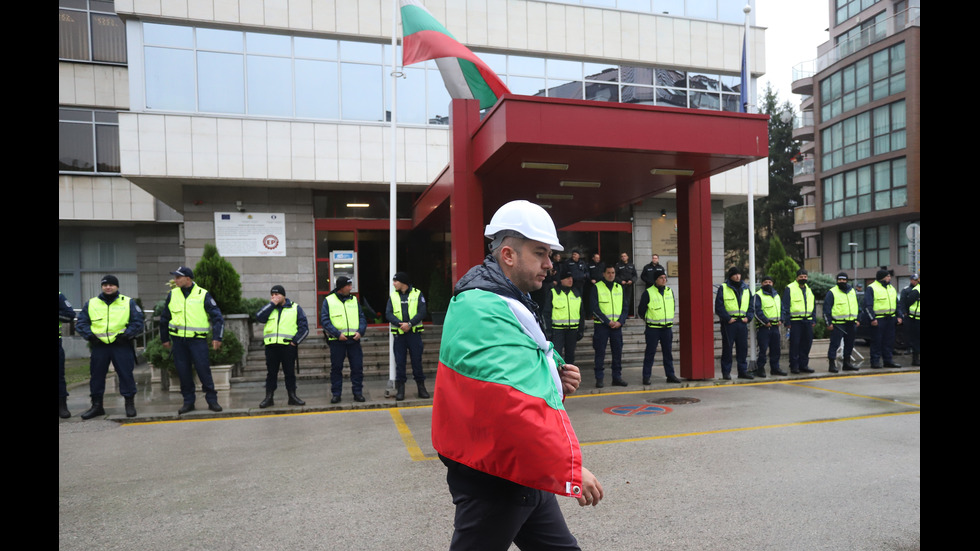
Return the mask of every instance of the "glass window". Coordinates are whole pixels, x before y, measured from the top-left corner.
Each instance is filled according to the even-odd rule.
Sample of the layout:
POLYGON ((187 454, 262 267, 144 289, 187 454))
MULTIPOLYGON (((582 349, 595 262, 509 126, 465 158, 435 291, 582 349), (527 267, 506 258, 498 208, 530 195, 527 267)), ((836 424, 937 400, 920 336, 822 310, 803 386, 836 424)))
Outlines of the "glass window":
POLYGON ((426 76, 428 84, 427 116, 429 124, 449 125, 449 111, 451 102, 451 98, 445 87, 442 77, 438 70, 427 70, 426 76))
POLYGON ((292 85, 293 80, 291 60, 287 58, 248 55, 247 60, 248 88, 248 114, 288 117, 293 115, 292 105, 293 101, 292 85))
POLYGON ((348 41, 341 41, 340 46, 340 57, 342 61, 380 64, 384 63, 382 45, 378 44, 348 41))
POLYGON ((146 88, 146 108, 153 109, 191 112, 196 111, 195 74, 194 51, 150 47, 146 47, 144 53, 146 88))
POLYGON ((197 48, 201 50, 207 50, 243 53, 243 42, 244 36, 242 32, 236 31, 202 28, 198 28, 196 33, 197 39, 197 48))
POLYGON ((340 119, 339 104, 338 66, 337 62, 298 59, 295 61, 296 73, 295 108, 296 116, 301 118, 340 119))
POLYGON ((113 111, 107 111, 75 109, 59 109, 59 172, 89 172, 118 174, 120 170, 120 159, 118 121, 118 114, 113 111))
POLYGON ((302 58, 337 60, 337 47, 338 43, 337 40, 302 37, 293 37, 293 45, 296 57, 302 58))
MULTIPOLYGON (((397 110, 398 123, 421 124, 427 124, 427 111, 425 99, 426 75, 426 70, 420 66, 419 68, 407 67, 403 69, 405 77, 398 79, 397 86, 398 95, 397 110)), ((386 113, 391 113, 391 78, 385 78, 385 99, 386 113)))
POLYGON ((194 48, 194 38, 193 29, 189 27, 185 27, 148 23, 143 23, 143 40, 145 45, 153 45, 165 47, 184 48, 194 48))
POLYGON ((245 86, 243 62, 243 56, 239 54, 204 52, 198 52, 197 62, 199 71, 198 82, 199 110, 203 112, 218 113, 245 113, 245 86))
POLYGON ((560 60, 546 59, 547 75, 548 79, 569 80, 581 80, 583 77, 582 62, 576 61, 560 60))
POLYGON ((59 47, 59 58, 64 59, 113 63, 127 63, 125 26, 122 21, 114 12, 113 2, 99 2, 94 0, 88 4, 83 0, 75 2, 59 1, 59 47))
MULTIPOLYGON (((381 84, 383 76, 383 68, 379 65, 370 65, 350 63, 341 63, 341 115, 344 120, 385 121, 382 111, 383 107, 383 88, 381 84), (374 86, 365 86, 364 83, 378 83, 374 86)), ((342 42, 341 51, 345 49, 342 42)), ((381 50, 378 48, 379 56, 381 50)))
POLYGON ((618 85, 614 84, 596 83, 587 82, 585 85, 585 99, 589 100, 600 101, 619 102, 618 85))
POLYGON ((245 35, 248 53, 255 54, 261 54, 281 56, 292 56, 292 51, 291 40, 289 36, 250 32, 245 35))
POLYGON ((514 76, 510 76, 507 80, 508 87, 512 93, 516 94, 534 96, 545 96, 545 80, 542 78, 537 78, 514 76))

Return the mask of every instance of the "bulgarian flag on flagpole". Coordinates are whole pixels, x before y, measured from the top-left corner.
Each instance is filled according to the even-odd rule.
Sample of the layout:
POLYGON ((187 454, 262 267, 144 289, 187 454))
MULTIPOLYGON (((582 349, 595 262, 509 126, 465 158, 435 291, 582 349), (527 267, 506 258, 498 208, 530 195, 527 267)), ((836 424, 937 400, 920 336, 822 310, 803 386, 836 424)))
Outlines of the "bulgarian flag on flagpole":
POLYGON ((400 0, 400 7, 403 30, 403 65, 409 65, 423 61, 434 59, 441 72, 445 86, 453 99, 479 99, 481 109, 493 106, 503 93, 509 93, 508 88, 490 68, 470 50, 455 39, 451 33, 433 17, 431 13, 417 0, 400 0))

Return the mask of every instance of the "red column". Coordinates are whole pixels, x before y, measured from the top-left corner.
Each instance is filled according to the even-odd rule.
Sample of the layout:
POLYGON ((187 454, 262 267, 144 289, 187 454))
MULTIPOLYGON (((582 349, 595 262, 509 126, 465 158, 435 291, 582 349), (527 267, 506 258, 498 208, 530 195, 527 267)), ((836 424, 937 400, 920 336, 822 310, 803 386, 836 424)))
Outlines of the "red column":
POLYGON ((678 256, 680 267, 680 275, 684 282, 684 292, 680 294, 680 377, 695 380, 711 379, 715 376, 713 323, 714 319, 714 299, 712 291, 711 224, 710 181, 706 177, 687 185, 681 184, 676 188, 678 216, 678 256))
POLYGON ((450 213, 452 277, 453 286, 472 266, 482 263, 485 249, 482 185, 475 173, 471 155, 472 135, 480 121, 478 100, 466 100, 454 99, 451 104, 450 121, 451 130, 450 145, 450 162, 453 181, 450 199, 450 213))

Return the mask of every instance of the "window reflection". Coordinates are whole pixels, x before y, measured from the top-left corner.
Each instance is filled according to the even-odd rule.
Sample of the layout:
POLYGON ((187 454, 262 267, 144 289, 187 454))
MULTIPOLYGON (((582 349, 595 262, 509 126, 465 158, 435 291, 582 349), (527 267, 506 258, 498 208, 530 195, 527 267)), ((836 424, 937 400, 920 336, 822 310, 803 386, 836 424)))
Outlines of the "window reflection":
MULTIPOLYGON (((185 112, 237 113, 250 115, 335 120, 384 121, 391 105, 390 44, 381 44, 143 23, 146 108, 185 112)), ((689 73, 672 69, 476 52, 506 82, 513 94, 738 111, 739 76, 707 73, 689 73)), ((448 124, 450 98, 435 63, 430 61, 399 69, 406 75, 398 81, 398 120, 410 124, 448 124)))

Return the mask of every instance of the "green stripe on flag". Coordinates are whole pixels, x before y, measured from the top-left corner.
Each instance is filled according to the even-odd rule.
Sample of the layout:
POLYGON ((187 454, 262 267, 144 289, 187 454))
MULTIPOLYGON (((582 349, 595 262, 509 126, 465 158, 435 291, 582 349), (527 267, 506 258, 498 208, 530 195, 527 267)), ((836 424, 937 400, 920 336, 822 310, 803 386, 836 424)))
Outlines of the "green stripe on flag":
POLYGON ((492 107, 498 99, 475 64, 465 59, 458 58, 459 64, 468 86, 475 99, 479 99, 481 108, 485 108, 492 107))
POLYGON ((468 378, 509 386, 520 392, 543 400, 553 409, 564 410, 558 391, 545 354, 530 337, 525 334, 519 322, 505 301, 493 293, 481 290, 471 290, 458 295, 451 301, 444 324, 439 359, 445 366, 468 378))
POLYGON ((448 30, 425 10, 417 6, 411 5, 405 5, 401 7, 403 31, 403 37, 408 36, 419 31, 430 30, 439 32, 449 36, 455 40, 455 38, 448 30))

